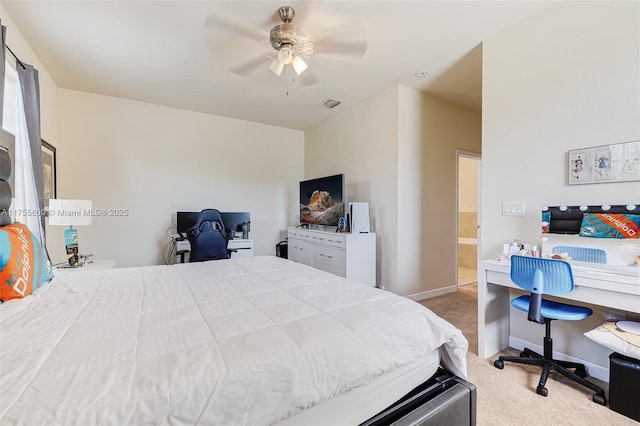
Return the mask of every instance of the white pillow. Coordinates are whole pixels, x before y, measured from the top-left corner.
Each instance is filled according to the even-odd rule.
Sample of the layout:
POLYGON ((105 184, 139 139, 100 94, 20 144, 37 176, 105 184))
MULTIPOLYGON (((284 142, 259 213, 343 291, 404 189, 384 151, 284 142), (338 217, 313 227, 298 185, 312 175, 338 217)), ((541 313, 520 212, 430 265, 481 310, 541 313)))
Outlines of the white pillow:
POLYGON ((583 334, 588 338, 620 354, 633 358, 640 359, 640 322, 628 321, 619 321, 615 322, 607 322, 600 326, 583 334))

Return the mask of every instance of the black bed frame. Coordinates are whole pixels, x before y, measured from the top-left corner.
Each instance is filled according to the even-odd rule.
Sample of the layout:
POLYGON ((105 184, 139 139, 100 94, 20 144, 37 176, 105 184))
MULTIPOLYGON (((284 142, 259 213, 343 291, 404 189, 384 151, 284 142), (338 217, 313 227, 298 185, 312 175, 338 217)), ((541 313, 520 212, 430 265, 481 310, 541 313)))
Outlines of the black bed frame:
POLYGON ((433 376, 410 392, 391 406, 364 422, 359 426, 384 426, 388 425, 401 426, 438 426, 442 425, 451 426, 476 425, 476 386, 454 375, 440 367, 433 376))

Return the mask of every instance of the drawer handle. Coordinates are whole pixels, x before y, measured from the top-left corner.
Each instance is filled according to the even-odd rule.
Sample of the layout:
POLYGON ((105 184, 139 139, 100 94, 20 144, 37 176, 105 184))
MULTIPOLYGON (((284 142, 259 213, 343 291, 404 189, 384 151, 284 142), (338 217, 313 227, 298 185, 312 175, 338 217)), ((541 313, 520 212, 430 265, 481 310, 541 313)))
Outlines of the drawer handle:
POLYGON ((333 240, 329 239, 328 241, 334 243, 342 244, 341 243, 343 242, 340 240, 333 240))
POLYGON ((320 254, 321 257, 325 257, 329 259, 332 259, 332 256, 321 253, 320 254))

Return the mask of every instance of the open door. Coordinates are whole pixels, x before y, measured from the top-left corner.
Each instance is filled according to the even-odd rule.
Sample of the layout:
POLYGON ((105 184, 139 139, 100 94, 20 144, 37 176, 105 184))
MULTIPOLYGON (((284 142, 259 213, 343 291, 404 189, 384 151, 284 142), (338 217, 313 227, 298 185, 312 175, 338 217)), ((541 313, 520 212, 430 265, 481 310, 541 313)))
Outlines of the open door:
POLYGON ((458 287, 476 283, 477 279, 479 220, 480 174, 481 158, 479 154, 462 151, 458 150, 457 173, 457 206, 457 253, 456 272, 458 287))

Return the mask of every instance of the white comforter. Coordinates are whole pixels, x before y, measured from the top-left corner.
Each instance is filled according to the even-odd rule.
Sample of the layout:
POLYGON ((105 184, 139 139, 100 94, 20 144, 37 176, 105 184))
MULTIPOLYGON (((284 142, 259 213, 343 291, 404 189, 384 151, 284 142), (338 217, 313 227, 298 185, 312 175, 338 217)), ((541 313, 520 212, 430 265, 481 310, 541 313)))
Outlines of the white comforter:
POLYGON ((191 264, 66 273, 58 272, 53 282, 37 294, 0 305, 0 424, 52 425, 65 424, 92 425, 175 424, 268 425, 375 378, 435 350, 440 350, 446 368, 466 379, 465 353, 468 345, 460 331, 416 302, 356 282, 275 257, 256 257, 191 264))

